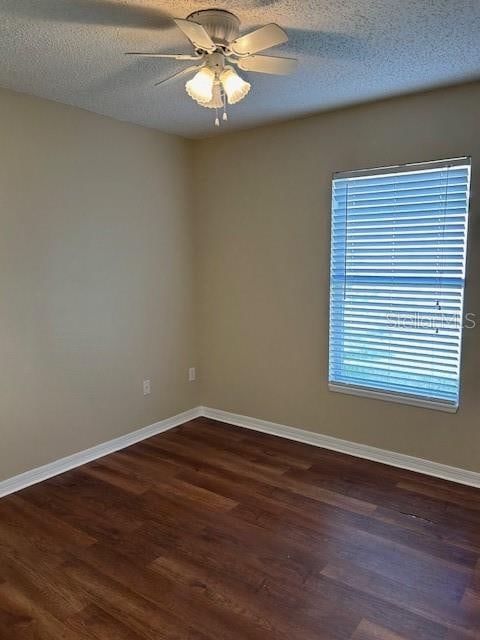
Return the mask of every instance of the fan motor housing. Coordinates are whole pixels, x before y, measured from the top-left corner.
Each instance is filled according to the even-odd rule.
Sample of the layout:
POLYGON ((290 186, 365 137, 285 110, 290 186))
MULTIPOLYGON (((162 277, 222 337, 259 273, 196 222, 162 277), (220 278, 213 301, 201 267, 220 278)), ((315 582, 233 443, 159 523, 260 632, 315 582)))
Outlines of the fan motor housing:
POLYGON ((210 9, 206 10, 197 11, 189 15, 187 19, 202 25, 215 43, 226 47, 239 36, 240 28, 240 21, 238 17, 228 11, 219 9, 210 9))
POLYGON ((206 65, 210 68, 214 70, 217 74, 221 72, 224 68, 225 64, 225 58, 223 54, 218 52, 211 54, 206 55, 206 65))

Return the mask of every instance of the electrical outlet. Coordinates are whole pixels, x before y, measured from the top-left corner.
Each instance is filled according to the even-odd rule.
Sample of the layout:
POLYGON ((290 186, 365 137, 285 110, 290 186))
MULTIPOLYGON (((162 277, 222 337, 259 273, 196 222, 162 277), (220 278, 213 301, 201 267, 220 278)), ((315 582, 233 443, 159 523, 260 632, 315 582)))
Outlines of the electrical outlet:
POLYGON ((151 391, 151 383, 149 379, 143 381, 143 392, 144 396, 149 395, 150 395, 151 391))
POLYGON ((191 367, 193 368, 189 368, 189 372, 188 376, 189 382, 192 382, 196 380, 196 371, 195 367, 191 367))

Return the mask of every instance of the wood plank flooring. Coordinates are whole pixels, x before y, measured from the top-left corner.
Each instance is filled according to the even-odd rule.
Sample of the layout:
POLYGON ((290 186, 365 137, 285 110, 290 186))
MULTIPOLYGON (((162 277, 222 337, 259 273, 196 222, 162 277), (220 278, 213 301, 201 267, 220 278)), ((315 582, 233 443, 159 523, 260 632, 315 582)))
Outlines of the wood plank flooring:
POLYGON ((202 418, 0 500, 0 640, 463 640, 480 638, 480 491, 202 418))

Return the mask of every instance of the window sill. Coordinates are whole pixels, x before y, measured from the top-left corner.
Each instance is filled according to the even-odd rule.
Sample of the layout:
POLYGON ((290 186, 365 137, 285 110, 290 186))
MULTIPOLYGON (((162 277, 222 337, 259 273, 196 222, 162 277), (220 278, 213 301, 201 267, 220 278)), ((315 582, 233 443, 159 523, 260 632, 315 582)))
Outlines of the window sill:
POLYGON ((371 389, 352 386, 329 382, 329 389, 331 391, 373 399, 431 409, 452 413, 458 412, 458 405, 454 405, 450 403, 409 396, 378 391, 371 389))

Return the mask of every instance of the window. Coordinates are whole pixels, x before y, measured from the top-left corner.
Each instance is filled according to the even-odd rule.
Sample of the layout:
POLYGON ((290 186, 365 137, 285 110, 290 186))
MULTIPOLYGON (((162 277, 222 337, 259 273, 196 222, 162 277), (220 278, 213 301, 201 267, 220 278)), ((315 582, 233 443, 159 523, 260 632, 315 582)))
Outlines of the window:
POLYGON ((470 159, 461 159, 335 174, 332 189, 332 245, 331 249, 329 385, 331 390, 453 411, 458 409, 463 308, 470 169, 470 159))

